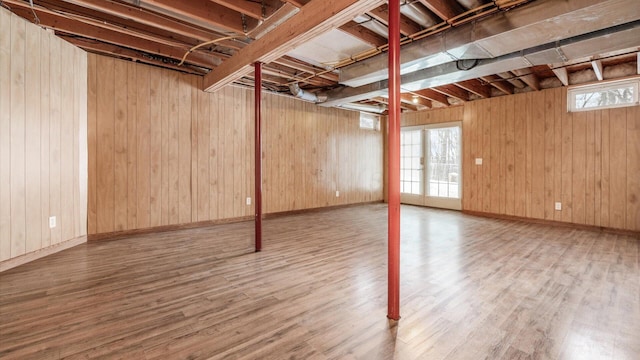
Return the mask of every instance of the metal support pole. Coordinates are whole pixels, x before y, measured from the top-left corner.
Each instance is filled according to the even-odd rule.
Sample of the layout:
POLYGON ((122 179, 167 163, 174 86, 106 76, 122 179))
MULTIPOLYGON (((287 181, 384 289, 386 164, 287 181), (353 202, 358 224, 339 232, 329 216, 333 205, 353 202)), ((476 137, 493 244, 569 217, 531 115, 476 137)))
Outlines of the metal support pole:
POLYGON ((388 55, 389 89, 388 138, 388 311, 387 318, 394 320, 400 320, 400 297, 399 293, 400 281, 400 119, 401 114, 400 101, 401 96, 400 91, 400 0, 388 0, 389 12, 389 46, 388 55))
POLYGON ((262 243, 262 163, 261 128, 261 93, 262 71, 262 65, 259 61, 254 64, 255 72, 254 76, 255 100, 255 182, 255 251, 257 252, 261 251, 262 243))

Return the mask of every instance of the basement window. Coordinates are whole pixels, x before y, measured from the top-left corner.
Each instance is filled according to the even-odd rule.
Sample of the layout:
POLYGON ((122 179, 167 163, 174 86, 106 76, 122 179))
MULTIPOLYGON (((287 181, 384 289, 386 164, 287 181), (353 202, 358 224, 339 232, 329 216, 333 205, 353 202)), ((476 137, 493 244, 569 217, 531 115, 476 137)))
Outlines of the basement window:
POLYGON ((379 130, 380 128, 380 121, 378 116, 369 113, 361 112, 360 113, 360 129, 379 130))
POLYGON ((638 105, 638 95, 640 84, 640 78, 628 79, 573 87, 568 90, 568 111, 573 112, 612 108, 638 105))

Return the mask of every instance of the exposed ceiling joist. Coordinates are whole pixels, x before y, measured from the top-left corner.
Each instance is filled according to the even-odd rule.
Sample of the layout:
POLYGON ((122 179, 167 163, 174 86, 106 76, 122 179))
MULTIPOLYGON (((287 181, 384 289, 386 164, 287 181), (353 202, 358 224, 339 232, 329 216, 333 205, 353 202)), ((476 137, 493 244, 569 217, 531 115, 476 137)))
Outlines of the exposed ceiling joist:
POLYGON ((275 12, 281 3, 277 0, 261 0, 260 2, 256 1, 240 0, 209 0, 211 1, 249 16, 259 20, 267 18, 275 12))
POLYGON ((469 101, 469 93, 465 90, 452 84, 448 85, 444 85, 437 87, 431 88, 434 90, 448 96, 459 100, 464 102, 469 101))
MULTIPOLYGON (((414 34, 420 31, 421 27, 417 24, 403 15, 401 15, 400 26, 400 31, 402 35, 407 36, 414 34)), ((373 17, 384 24, 388 25, 389 19, 389 12, 388 5, 386 4, 371 10, 367 13, 373 17)))
POLYGON ((175 64, 164 62, 162 60, 149 57, 149 55, 141 52, 93 40, 75 37, 71 36, 61 35, 61 38, 75 45, 88 51, 117 57, 157 66, 171 69, 182 72, 199 75, 203 75, 207 73, 205 69, 188 66, 179 66, 175 64))
POLYGON ((531 68, 526 69, 516 69, 512 71, 518 78, 528 85, 532 90, 538 91, 541 89, 538 77, 533 73, 531 68))
POLYGON ((592 67, 597 79, 600 81, 604 80, 603 73, 603 66, 601 60, 595 60, 591 61, 591 63, 592 67))
POLYGON ((461 81, 454 84, 459 87, 477 95, 483 98, 489 98, 491 95, 491 90, 489 86, 482 84, 479 80, 475 79, 470 79, 472 80, 461 81))
POLYGON ((569 78, 567 70, 564 66, 559 68, 552 68, 552 71, 565 87, 569 85, 569 78))
POLYGON ((413 95, 409 93, 405 93, 401 94, 401 101, 423 106, 428 108, 432 108, 433 106, 432 101, 425 98, 417 95, 413 95))
POLYGON ((214 39, 216 37, 215 33, 171 19, 144 9, 117 2, 112 0, 65 0, 65 2, 73 4, 97 11, 137 22, 138 23, 162 29, 187 37, 193 37, 201 41, 206 41, 214 39))
POLYGON ((427 99, 438 102, 446 106, 447 106, 451 105, 449 104, 447 96, 441 93, 435 91, 431 89, 424 89, 415 91, 411 92, 414 93, 427 99))
MULTIPOLYGON (((592 32, 526 49, 489 59, 480 59, 470 69, 461 69, 456 63, 450 62, 407 73, 401 76, 402 88, 407 91, 411 91, 449 84, 471 79, 486 77, 501 72, 533 66, 561 63, 566 60, 566 56, 573 59, 624 49, 637 48, 640 37, 640 20, 638 20, 592 32)), ((388 91, 388 80, 383 80, 352 88, 346 87, 334 88, 321 94, 328 99, 319 105, 326 107, 333 106, 346 102, 359 101, 388 91)))
MULTIPOLYGON (((178 48, 132 35, 108 29, 82 22, 78 20, 67 18, 51 10, 37 7, 33 10, 37 13, 41 26, 49 28, 69 34, 76 35, 138 50, 177 60, 181 59, 188 48, 178 48)), ((212 68, 219 64, 221 60, 211 56, 198 53, 192 53, 189 59, 189 63, 207 68, 212 68)), ((17 0, 3 0, 12 5, 12 10, 18 13, 23 12, 25 17, 29 15, 32 11, 28 4, 17 0)))
POLYGON ((209 0, 195 0, 185 1, 163 0, 129 0, 140 4, 141 7, 146 8, 179 18, 185 18, 198 23, 213 30, 224 29, 237 33, 243 34, 248 32, 258 25, 258 21, 250 17, 243 18, 241 13, 224 6, 214 3, 209 0))
POLYGON ((250 65, 257 61, 269 63, 312 38, 332 29, 336 28, 347 22, 357 15, 366 11, 380 4, 381 0, 339 0, 328 3, 321 0, 314 0, 301 8, 300 12, 293 16, 264 36, 240 50, 233 56, 204 77, 204 88, 208 91, 214 91, 249 73, 251 69, 250 65))
POLYGON ((456 1, 444 0, 418 0, 425 6, 443 20, 447 20, 461 14, 464 10, 456 1))
POLYGON ((514 92, 514 86, 505 80, 500 77, 496 75, 489 75, 487 76, 481 77, 482 80, 486 82, 490 85, 496 88, 506 94, 513 94, 514 92))
POLYGON ((388 42, 387 39, 368 29, 362 26, 354 21, 351 21, 338 28, 338 29, 355 37, 375 47, 385 46, 388 42))

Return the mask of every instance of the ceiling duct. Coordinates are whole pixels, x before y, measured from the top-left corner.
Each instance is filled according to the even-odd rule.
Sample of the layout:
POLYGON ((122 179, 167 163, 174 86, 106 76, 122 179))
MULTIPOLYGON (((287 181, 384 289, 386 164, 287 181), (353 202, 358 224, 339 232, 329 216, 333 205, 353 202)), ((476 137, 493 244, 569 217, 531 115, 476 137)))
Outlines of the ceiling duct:
POLYGON ((457 0, 458 3, 467 10, 475 9, 487 3, 487 1, 479 0, 457 0))
POLYGON ((317 94, 304 90, 300 88, 298 83, 294 83, 289 85, 289 89, 293 96, 300 99, 316 103, 326 101, 326 96, 318 96, 317 94))
MULTIPOLYGON (((463 25, 438 34, 424 38, 403 46, 401 53, 401 74, 405 74, 445 63, 459 60, 488 59, 552 42, 640 19, 640 7, 635 0, 539 0, 523 6, 463 25)), ((360 86, 382 80, 387 78, 387 54, 381 54, 340 69, 340 83, 349 86, 360 86)))
POLYGON ((353 21, 364 27, 383 37, 388 38, 388 30, 387 26, 386 26, 374 19, 365 14, 366 15, 361 15, 355 18, 353 21))
POLYGON ((406 3, 401 6, 401 13, 408 18, 422 26, 424 28, 428 28, 437 24, 442 21, 430 12, 420 7, 413 3, 406 3))
MULTIPOLYGON (((495 74, 533 66, 557 63, 563 63, 568 60, 582 58, 623 49, 631 49, 635 51, 640 47, 640 20, 555 42, 515 52, 495 58, 479 60, 474 67, 468 70, 460 70, 455 63, 447 63, 424 69, 408 74, 402 75, 401 81, 403 90, 414 91, 495 74)), ((388 80, 383 80, 355 88, 343 87, 331 90, 326 93, 327 101, 319 104, 323 106, 336 106, 340 104, 362 100, 386 94, 388 87, 388 80)))

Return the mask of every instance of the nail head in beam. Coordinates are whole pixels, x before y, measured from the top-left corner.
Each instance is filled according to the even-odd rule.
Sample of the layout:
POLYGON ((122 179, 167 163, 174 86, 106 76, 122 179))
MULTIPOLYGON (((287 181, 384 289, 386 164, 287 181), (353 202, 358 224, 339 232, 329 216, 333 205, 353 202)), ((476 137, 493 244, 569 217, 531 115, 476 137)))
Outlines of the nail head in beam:
POLYGON ((600 81, 604 80, 603 75, 603 68, 601 60, 595 60, 591 61, 591 63, 592 66, 597 79, 600 81))

